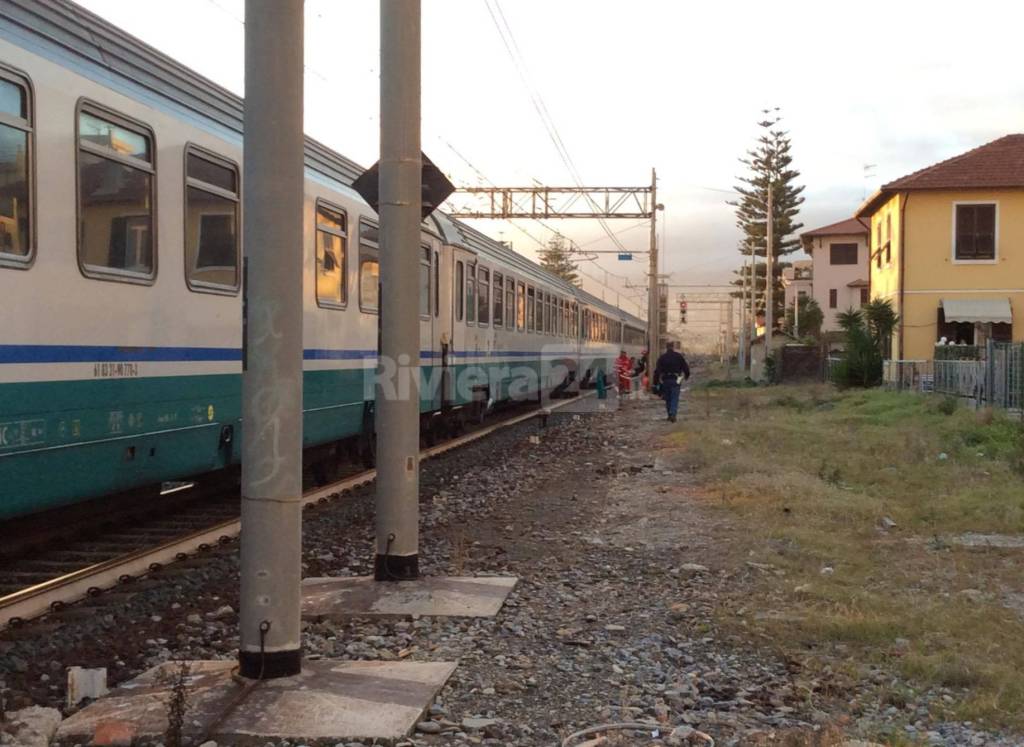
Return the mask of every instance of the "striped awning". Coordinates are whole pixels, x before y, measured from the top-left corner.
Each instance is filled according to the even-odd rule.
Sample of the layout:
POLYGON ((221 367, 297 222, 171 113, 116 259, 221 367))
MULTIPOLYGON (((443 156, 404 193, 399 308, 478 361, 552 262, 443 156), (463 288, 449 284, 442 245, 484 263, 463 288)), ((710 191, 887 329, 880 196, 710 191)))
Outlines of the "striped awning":
POLYGON ((942 299, 941 303, 944 313, 945 322, 986 323, 1012 323, 1012 315, 1010 301, 1006 298, 984 299, 942 299))

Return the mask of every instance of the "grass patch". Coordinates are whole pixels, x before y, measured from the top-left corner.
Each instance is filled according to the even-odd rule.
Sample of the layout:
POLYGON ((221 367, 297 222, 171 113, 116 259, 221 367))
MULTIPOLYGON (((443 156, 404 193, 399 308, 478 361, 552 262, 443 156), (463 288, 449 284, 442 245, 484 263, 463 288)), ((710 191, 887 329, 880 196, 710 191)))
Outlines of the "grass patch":
POLYGON ((826 656, 837 647, 854 652, 859 662, 886 666, 918 687, 944 688, 954 699, 945 716, 978 721, 990 727, 1024 728, 1024 618, 1002 604, 1007 592, 1024 593, 1024 583, 1017 572, 1024 550, 968 549, 949 541, 962 532, 1024 534, 1024 427, 1000 413, 952 406, 943 398, 879 391, 838 392, 823 385, 764 389, 711 388, 695 402, 694 413, 671 438, 678 458, 703 478, 710 500, 738 518, 752 542, 736 551, 738 557, 774 565, 781 573, 764 575, 765 607, 784 605, 785 616, 762 615, 756 624, 787 652, 826 656))

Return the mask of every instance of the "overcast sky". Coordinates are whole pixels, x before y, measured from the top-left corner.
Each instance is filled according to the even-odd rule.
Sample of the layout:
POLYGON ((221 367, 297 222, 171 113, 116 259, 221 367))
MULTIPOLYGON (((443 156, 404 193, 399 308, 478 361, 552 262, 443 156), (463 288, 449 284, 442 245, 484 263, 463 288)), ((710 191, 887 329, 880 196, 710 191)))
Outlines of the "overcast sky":
MULTIPOLYGON (((520 185, 535 179, 554 186, 571 182, 497 29, 492 12, 503 11, 530 77, 584 181, 591 186, 646 185, 652 166, 659 174, 659 201, 665 203, 665 264, 673 283, 724 282, 739 262, 733 213, 725 203, 741 169, 737 159, 755 141, 761 109, 778 106, 793 140, 793 153, 805 187, 804 230, 850 216, 864 196, 881 183, 1007 133, 1024 131, 1024 80, 1020 56, 1024 3, 1001 0, 948 1, 766 2, 759 0, 692 4, 681 0, 423 0, 423 148, 456 184, 520 185), (864 164, 875 165, 866 179, 864 164)), ((309 134, 366 166, 378 157, 378 3, 371 0, 306 0, 306 129, 309 134)), ((243 93, 243 0, 81 0, 86 7, 229 89, 243 93)), ((532 256, 538 246, 524 231, 543 241, 551 232, 535 222, 488 222, 477 227, 532 256)), ((613 248, 599 226, 589 221, 567 221, 555 226, 578 243, 597 249, 613 248)), ((608 223, 629 248, 646 249, 648 231, 633 220, 608 223)), ((643 283, 644 261, 619 262, 606 254, 599 263, 607 272, 643 283)), ((588 274, 604 277, 601 267, 583 265, 588 274)))

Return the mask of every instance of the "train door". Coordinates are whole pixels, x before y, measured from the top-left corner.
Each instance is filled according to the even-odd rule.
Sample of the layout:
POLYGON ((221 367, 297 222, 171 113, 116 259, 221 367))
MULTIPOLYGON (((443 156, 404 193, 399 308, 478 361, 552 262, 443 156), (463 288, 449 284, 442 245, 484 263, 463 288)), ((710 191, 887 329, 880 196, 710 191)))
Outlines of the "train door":
POLYGON ((475 331, 475 326, 470 329, 469 320, 475 320, 475 294, 470 295, 469 273, 475 270, 475 255, 457 247, 452 247, 452 272, 451 276, 452 300, 450 306, 452 317, 451 325, 450 370, 452 381, 452 390, 451 403, 457 405, 465 404, 468 398, 455 385, 461 370, 467 364, 469 355, 474 352, 475 341, 470 333, 475 331))
POLYGON ((436 409, 444 409, 451 403, 454 383, 452 372, 454 360, 452 353, 452 337, 453 331, 451 262, 452 248, 439 244, 434 247, 433 267, 434 309, 434 348, 437 352, 435 378, 438 382, 436 397, 436 409))
POLYGON ((419 340, 421 381, 421 412, 439 409, 439 386, 434 383, 434 366, 438 364, 440 359, 440 351, 435 344, 434 327, 435 296, 436 292, 434 280, 434 252, 430 243, 421 244, 419 259, 419 305, 420 333, 419 340))

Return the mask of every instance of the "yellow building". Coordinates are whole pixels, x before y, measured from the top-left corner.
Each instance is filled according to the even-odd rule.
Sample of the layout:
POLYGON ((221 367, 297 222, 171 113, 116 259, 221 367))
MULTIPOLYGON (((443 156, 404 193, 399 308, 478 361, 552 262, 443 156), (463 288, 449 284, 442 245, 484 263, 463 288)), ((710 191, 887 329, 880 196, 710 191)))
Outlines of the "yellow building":
POLYGON ((869 281, 871 299, 889 299, 900 318, 889 352, 893 359, 932 360, 936 342, 944 338, 950 343, 985 344, 986 339, 1024 341, 1024 134, 1010 135, 886 184, 863 204, 857 216, 871 221, 869 281))

